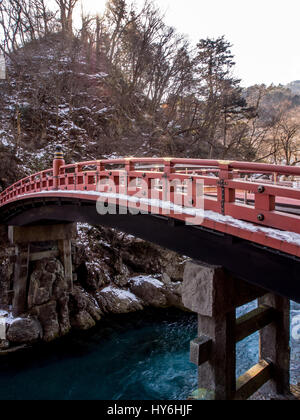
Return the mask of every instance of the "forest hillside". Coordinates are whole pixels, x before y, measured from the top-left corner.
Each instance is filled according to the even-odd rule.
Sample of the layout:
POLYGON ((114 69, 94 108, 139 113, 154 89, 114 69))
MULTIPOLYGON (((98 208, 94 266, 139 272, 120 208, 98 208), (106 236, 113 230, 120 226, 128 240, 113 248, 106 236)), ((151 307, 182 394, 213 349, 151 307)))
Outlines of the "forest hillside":
POLYGON ((173 28, 166 26, 163 18, 151 1, 146 1, 141 9, 124 0, 108 0, 105 14, 93 16, 82 14, 80 28, 74 28, 73 13, 79 2, 75 0, 57 0, 52 3, 42 0, 3 0, 0 4, 0 51, 5 64, 6 76, 0 83, 0 151, 3 163, 0 169, 0 187, 5 188, 8 184, 24 175, 50 166, 55 146, 62 145, 68 163, 88 159, 123 156, 165 156, 233 159, 263 162, 297 164, 300 160, 299 140, 300 132, 300 81, 293 82, 286 86, 258 85, 244 88, 234 76, 235 65, 230 43, 223 37, 216 39, 200 39, 197 45, 192 45, 173 28))

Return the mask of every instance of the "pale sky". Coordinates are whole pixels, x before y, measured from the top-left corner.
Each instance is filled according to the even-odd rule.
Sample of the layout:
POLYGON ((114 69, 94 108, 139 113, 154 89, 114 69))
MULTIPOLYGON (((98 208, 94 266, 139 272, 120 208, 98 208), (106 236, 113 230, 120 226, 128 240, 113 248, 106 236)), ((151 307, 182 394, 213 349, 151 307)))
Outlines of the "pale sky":
MULTIPOLYGON (((165 22, 169 25, 176 27, 179 32, 187 35, 190 40, 195 43, 202 38, 210 37, 215 38, 223 35, 233 46, 232 51, 235 56, 236 66, 235 75, 242 80, 242 85, 247 86, 257 83, 274 84, 285 84, 291 81, 300 80, 300 0, 167 0, 155 0, 155 2, 165 14, 165 22)), ((102 11, 106 0, 82 0, 85 9, 91 11, 102 11)), ((137 5, 142 4, 144 0, 135 0, 137 5)))

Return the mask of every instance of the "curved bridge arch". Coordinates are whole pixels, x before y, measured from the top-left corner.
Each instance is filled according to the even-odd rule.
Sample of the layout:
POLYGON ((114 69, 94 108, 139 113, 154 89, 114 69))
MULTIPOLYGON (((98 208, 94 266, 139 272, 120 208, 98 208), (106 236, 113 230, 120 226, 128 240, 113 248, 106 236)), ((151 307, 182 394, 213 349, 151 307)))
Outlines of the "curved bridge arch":
POLYGON ((18 226, 64 222, 84 222, 94 225, 102 225, 113 227, 209 264, 221 265, 234 275, 247 281, 300 302, 299 272, 300 258, 300 190, 297 183, 300 178, 300 168, 247 163, 181 159, 132 159, 86 162, 66 166, 61 156, 57 156, 51 169, 35 174, 16 183, 0 195, 0 215, 4 224, 18 226), (203 191, 204 219, 201 224, 186 225, 186 221, 198 208, 198 181, 203 191), (95 203, 108 201, 116 206, 116 214, 99 215, 95 203), (119 214, 121 209, 136 207, 142 205, 145 214, 119 214), (145 198, 141 182, 146 183, 149 192, 155 190, 155 201, 150 197, 145 198), (178 214, 173 204, 189 199, 182 207, 182 213, 178 214), (178 180, 181 184, 174 187, 173 180, 178 180), (166 202, 170 206, 166 212, 166 202), (116 190, 111 191, 113 184, 116 190))

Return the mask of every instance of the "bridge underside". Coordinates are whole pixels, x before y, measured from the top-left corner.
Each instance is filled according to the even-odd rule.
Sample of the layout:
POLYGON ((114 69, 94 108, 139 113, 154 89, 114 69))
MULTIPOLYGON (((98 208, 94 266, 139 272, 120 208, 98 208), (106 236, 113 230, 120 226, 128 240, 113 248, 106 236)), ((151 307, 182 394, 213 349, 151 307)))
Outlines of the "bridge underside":
POLYGON ((300 289, 299 285, 300 259, 258 245, 245 240, 198 226, 187 226, 183 223, 165 217, 150 215, 99 215, 96 210, 95 202, 78 199, 45 197, 15 202, 2 208, 0 216, 3 224, 18 226, 53 223, 79 222, 110 227, 154 243, 207 264, 221 266, 234 276, 300 303, 300 289))

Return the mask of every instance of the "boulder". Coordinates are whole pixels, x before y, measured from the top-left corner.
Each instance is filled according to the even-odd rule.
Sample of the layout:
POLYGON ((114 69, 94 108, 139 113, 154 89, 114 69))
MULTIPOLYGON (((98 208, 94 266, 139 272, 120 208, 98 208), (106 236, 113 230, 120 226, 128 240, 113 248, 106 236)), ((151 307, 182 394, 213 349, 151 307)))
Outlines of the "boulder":
POLYGON ((14 343, 22 344, 36 342, 42 335, 42 329, 40 323, 36 320, 28 318, 20 319, 22 318, 14 320, 9 327, 7 334, 7 338, 9 342, 14 343))
POLYGON ((119 258, 116 262, 114 266, 115 269, 117 273, 114 277, 114 280, 113 280, 115 284, 121 287, 125 287, 128 283, 130 276, 130 272, 127 266, 123 263, 122 258, 119 258))
POLYGON ((10 345, 9 341, 5 340, 0 340, 0 351, 3 351, 9 349, 10 345))
POLYGON ((130 279, 130 290, 147 305, 158 307, 164 307, 168 306, 167 299, 165 293, 164 284, 160 281, 150 276, 140 275, 141 276, 134 277, 130 279))
POLYGON ((125 246, 120 249, 120 255, 124 263, 132 268, 135 272, 139 272, 158 273, 161 271, 161 255, 162 249, 156 246, 142 240, 138 239, 134 239, 127 242, 125 246))
POLYGON ((122 259, 123 263, 127 264, 131 269, 138 273, 141 272, 153 273, 154 274, 159 273, 163 274, 165 280, 175 282, 182 281, 186 262, 188 261, 188 257, 183 257, 174 252, 144 241, 139 239, 132 240, 128 240, 120 250, 120 256, 122 259))
POLYGON ((186 309, 183 304, 182 300, 181 291, 181 284, 172 284, 166 289, 165 294, 168 304, 168 306, 173 307, 175 307, 182 310, 186 310, 186 309))
POLYGON ((163 249, 161 255, 161 271, 164 279, 168 284, 169 280, 175 282, 182 282, 185 268, 186 264, 189 260, 187 257, 183 257, 171 251, 163 249))
POLYGON ((71 327, 77 330, 87 330, 95 326, 97 324, 96 323, 89 313, 85 310, 83 310, 71 317, 71 327))
POLYGON ((64 270, 60 261, 53 258, 51 259, 46 259, 36 262, 32 273, 30 277, 30 285, 28 295, 28 306, 30 310, 33 307, 42 305, 48 302, 53 298, 60 298, 68 288, 68 286, 64 279, 64 270))
POLYGON ((163 272, 165 273, 162 273, 161 281, 166 285, 169 286, 171 285, 172 281, 170 277, 167 273, 163 272))
POLYGON ((63 336, 67 334, 71 329, 70 319, 69 310, 69 296, 70 295, 66 294, 60 298, 57 303, 58 318, 60 329, 60 335, 63 336))
POLYGON ((85 291, 82 287, 78 286, 74 286, 73 291, 70 296, 70 310, 73 318, 79 313, 83 311, 88 312, 94 321, 99 321, 101 318, 102 312, 100 308, 96 299, 91 295, 85 291))
POLYGON ((109 286, 102 290, 98 295, 98 301, 100 306, 104 311, 117 314, 120 314, 134 312, 144 309, 142 303, 140 299, 128 290, 124 290, 113 286, 109 286))
POLYGON ((96 291, 98 290, 106 284, 109 276, 109 269, 102 261, 98 261, 96 257, 92 262, 85 262, 80 265, 77 270, 78 278, 80 282, 86 289, 96 291))
POLYGON ((56 339, 60 336, 60 326, 58 320, 57 307, 57 303, 58 302, 54 301, 47 302, 49 303, 34 308, 32 312, 37 317, 41 324, 43 329, 43 340, 47 342, 52 341, 56 339))

